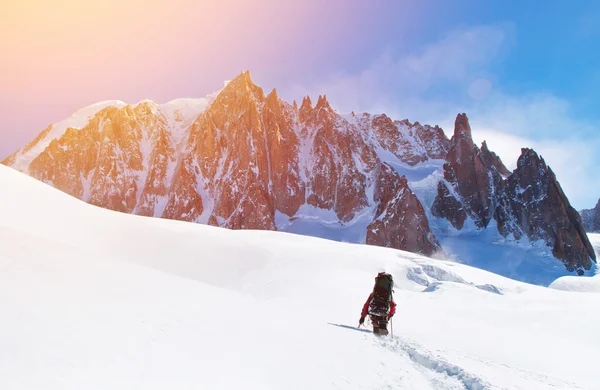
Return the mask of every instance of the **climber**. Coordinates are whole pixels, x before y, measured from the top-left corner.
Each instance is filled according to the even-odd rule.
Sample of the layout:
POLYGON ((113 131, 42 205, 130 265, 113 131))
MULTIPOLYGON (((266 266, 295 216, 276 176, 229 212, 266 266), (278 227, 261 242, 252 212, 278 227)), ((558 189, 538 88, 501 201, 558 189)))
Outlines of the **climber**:
POLYGON ((379 272, 375 279, 375 285, 372 292, 363 306, 359 323, 359 327, 363 324, 367 315, 369 315, 373 326, 373 333, 388 335, 387 324, 395 313, 396 304, 393 299, 392 295, 394 282, 391 274, 383 272, 379 272))

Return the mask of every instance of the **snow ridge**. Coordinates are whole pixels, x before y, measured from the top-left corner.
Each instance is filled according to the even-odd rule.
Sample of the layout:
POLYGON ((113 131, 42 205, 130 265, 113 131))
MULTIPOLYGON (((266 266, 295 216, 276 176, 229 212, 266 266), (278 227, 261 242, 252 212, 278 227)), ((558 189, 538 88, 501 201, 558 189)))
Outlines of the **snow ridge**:
POLYGON ((16 153, 13 168, 22 171, 26 171, 33 160, 41 153, 45 150, 52 141, 61 137, 68 128, 79 129, 87 125, 91 118, 104 108, 109 107, 122 107, 127 104, 118 100, 108 100, 93 104, 79 110, 68 118, 52 125, 45 131, 45 135, 34 144, 29 145, 16 153))

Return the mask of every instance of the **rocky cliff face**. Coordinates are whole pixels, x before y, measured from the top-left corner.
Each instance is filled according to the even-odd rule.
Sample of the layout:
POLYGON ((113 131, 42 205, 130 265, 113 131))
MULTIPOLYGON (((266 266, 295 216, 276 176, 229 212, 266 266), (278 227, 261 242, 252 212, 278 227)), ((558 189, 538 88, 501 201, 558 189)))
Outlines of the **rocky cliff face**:
POLYGON ((474 221, 477 227, 484 228, 489 224, 496 206, 496 193, 503 184, 502 172, 509 172, 495 154, 489 151, 485 142, 480 150, 473 142, 470 125, 465 114, 460 114, 456 117, 454 134, 450 142, 450 146, 443 169, 445 182, 438 183, 438 194, 432 207, 433 215, 448 219, 456 229, 461 229, 468 215, 474 221))
POLYGON ((570 204, 554 174, 541 157, 534 150, 525 148, 518 160, 517 167, 513 173, 508 177, 505 189, 500 195, 500 204, 496 211, 496 218, 498 222, 498 230, 505 236, 511 234, 518 239, 524 235, 532 240, 544 240, 552 249, 554 256, 564 261, 570 271, 576 270, 581 273, 586 269, 590 269, 595 256, 594 250, 587 237, 579 214, 570 204))
POLYGON ((492 219, 496 220, 498 230, 504 237, 511 235, 518 240, 524 237, 534 241, 542 240, 552 248, 554 256, 564 261, 568 270, 582 273, 584 269, 590 269, 595 258, 595 254, 584 230, 580 216, 571 206, 553 172, 532 149, 523 149, 515 171, 510 173, 498 156, 489 150, 485 141, 480 149, 472 142, 471 131, 467 117, 463 114, 459 114, 456 120, 454 134, 450 142, 450 148, 443 168, 445 180, 438 182, 438 191, 431 210, 434 216, 446 219, 458 230, 462 229, 466 220, 470 217, 478 228, 487 228, 492 219))
POLYGON ((300 103, 289 104, 278 97, 276 89, 267 94, 252 82, 249 72, 244 72, 226 85, 221 91, 204 99, 182 99, 162 105, 147 101, 132 106, 121 102, 104 102, 82 109, 72 117, 47 128, 36 139, 3 162, 91 204, 127 213, 209 224, 234 229, 274 229, 299 220, 317 220, 340 229, 358 226, 361 230, 355 241, 431 255, 442 250, 432 231, 423 206, 399 171, 410 172, 443 162, 443 179, 437 185, 437 194, 431 208, 432 215, 448 220, 459 231, 469 220, 482 230, 494 220, 503 235, 545 241, 570 270, 589 269, 594 256, 577 213, 573 210, 550 169, 533 151, 525 150, 512 174, 485 142, 479 147, 473 143, 469 121, 464 113, 457 116, 453 137, 449 141, 440 128, 404 121, 395 121, 385 115, 354 114, 342 116, 329 105, 326 96, 319 96, 315 105, 308 96, 300 103))
POLYGON ((22 150, 18 151, 4 162, 89 203, 122 212, 210 224, 233 229, 277 229, 277 218, 297 219, 300 208, 318 214, 317 210, 332 212, 340 226, 351 225, 357 218, 367 216, 372 222, 364 233, 368 243, 429 254, 439 250, 439 244, 430 229, 422 206, 407 184, 387 163, 414 165, 429 159, 444 159, 450 143, 440 128, 390 120, 384 115, 373 116, 368 114, 342 116, 332 109, 325 96, 319 96, 315 106, 307 96, 300 106, 282 101, 274 90, 267 94, 253 83, 248 72, 244 72, 229 83, 205 105, 196 110, 179 110, 146 101, 134 106, 122 104, 108 106, 93 112, 81 127, 70 127, 61 132, 51 128, 22 150))
POLYGON ((378 169, 374 198, 378 203, 374 220, 367 228, 366 244, 391 247, 395 248, 402 247, 412 252, 428 254, 432 254, 442 250, 436 238, 429 229, 429 224, 422 205, 416 196, 409 188, 405 177, 401 177, 388 165, 384 164, 378 169))
POLYGON ((582 222, 584 227, 587 232, 600 232, 600 199, 593 209, 584 209, 579 212, 582 218, 582 222))

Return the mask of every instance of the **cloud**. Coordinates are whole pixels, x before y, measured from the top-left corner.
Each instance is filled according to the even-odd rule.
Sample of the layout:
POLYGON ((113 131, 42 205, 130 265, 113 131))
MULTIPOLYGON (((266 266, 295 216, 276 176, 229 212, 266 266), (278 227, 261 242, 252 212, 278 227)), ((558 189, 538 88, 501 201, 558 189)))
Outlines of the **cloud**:
POLYGON ((562 140, 544 139, 532 139, 509 134, 492 129, 476 128, 473 132, 474 141, 479 144, 486 139, 489 148, 497 153, 510 170, 515 169, 517 160, 521 153, 521 148, 528 147, 533 149, 544 158, 546 162, 555 173, 560 184, 571 203, 577 209, 593 207, 600 196, 600 171, 596 169, 597 163, 597 151, 600 146, 600 141, 596 139, 580 139, 574 138, 562 140))
POLYGON ((394 53, 388 50, 363 70, 351 74, 342 70, 313 85, 307 86, 294 85, 289 92, 296 96, 326 94, 333 107, 344 113, 352 111, 378 113, 384 112, 394 118, 441 125, 448 136, 452 136, 453 124, 457 113, 466 112, 470 120, 475 140, 479 142, 486 139, 490 148, 498 153, 508 167, 514 168, 522 147, 531 147, 541 154, 553 170, 574 207, 579 208, 593 207, 600 196, 600 172, 595 154, 600 145, 599 124, 586 122, 573 115, 570 102, 548 91, 531 91, 517 95, 504 92, 492 73, 493 66, 511 46, 511 25, 491 25, 456 30, 439 40, 414 53, 394 53))
POLYGON ((366 68, 359 72, 350 74, 342 70, 311 86, 295 85, 290 89, 289 94, 295 96, 325 94, 340 112, 356 111, 398 113, 407 111, 401 107, 395 107, 396 102, 404 102, 429 93, 432 88, 449 87, 459 87, 466 82, 470 83, 474 73, 487 67, 498 54, 506 35, 505 29, 494 25, 454 31, 436 43, 427 46, 418 53, 398 54, 389 50, 383 53, 366 68))
POLYGON ((597 152, 600 148, 600 136, 596 135, 599 124, 591 123, 573 116, 570 102, 547 92, 529 94, 518 97, 499 94, 493 97, 488 104, 482 107, 474 107, 469 116, 475 141, 479 143, 486 140, 490 148, 496 152, 510 169, 514 169, 522 147, 530 147, 543 157, 555 173, 563 189, 574 207, 578 209, 594 207, 600 196, 600 171, 598 167, 597 152))

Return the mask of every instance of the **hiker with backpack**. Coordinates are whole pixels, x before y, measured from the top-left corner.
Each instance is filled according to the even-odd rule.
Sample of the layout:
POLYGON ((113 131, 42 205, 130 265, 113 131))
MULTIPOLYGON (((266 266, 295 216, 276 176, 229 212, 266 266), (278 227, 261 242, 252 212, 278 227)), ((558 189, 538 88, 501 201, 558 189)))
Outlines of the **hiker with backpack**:
POLYGON ((396 304, 393 299, 392 295, 393 291, 393 280, 392 275, 384 272, 379 272, 375 279, 375 285, 373 291, 369 296, 363 307, 359 323, 359 327, 363 324, 367 315, 369 315, 373 326, 373 333, 388 335, 387 324, 395 313, 396 304))

